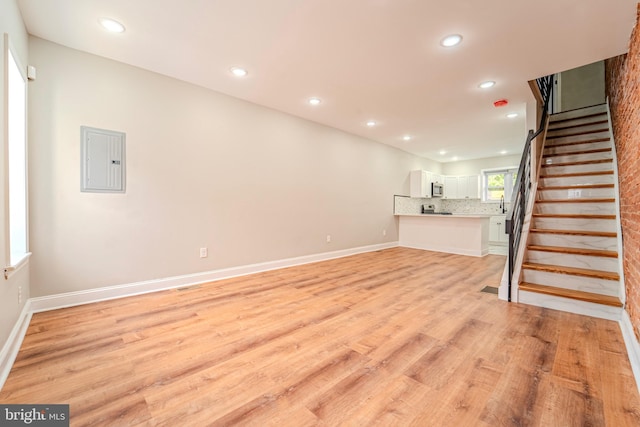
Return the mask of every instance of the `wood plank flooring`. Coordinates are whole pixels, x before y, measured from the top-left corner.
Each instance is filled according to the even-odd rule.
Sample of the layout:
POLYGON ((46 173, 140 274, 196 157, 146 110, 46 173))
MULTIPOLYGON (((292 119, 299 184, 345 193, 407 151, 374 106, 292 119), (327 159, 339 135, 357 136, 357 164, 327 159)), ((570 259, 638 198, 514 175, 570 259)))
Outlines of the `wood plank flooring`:
POLYGON ((498 286, 506 258, 495 255, 477 258, 403 248, 396 248, 190 287, 35 314, 12 371, 0 395, 1 403, 70 403, 71 426, 203 426, 207 425, 304 426, 400 425, 405 426, 609 426, 640 425, 640 402, 618 323, 502 301, 494 295, 479 291, 486 285, 498 286))

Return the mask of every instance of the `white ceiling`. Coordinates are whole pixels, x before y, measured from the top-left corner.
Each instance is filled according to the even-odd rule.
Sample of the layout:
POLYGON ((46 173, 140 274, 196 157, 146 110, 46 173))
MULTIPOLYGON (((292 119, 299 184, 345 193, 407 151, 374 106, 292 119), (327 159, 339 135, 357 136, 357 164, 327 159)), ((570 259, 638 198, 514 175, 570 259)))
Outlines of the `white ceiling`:
POLYGON ((636 0, 221 0, 18 0, 29 33, 54 42, 173 77, 403 149, 414 154, 445 162, 457 156, 460 160, 495 156, 502 150, 518 154, 524 142, 526 102, 532 102, 527 80, 583 65, 626 52, 636 16, 636 0), (106 33, 97 22, 100 17, 112 17, 125 24, 126 32, 119 34, 106 33), (438 42, 451 32, 464 35, 463 44, 453 48, 442 48, 438 42), (228 72, 235 65, 246 68, 250 75, 240 80, 228 72), (497 84, 489 90, 478 89, 479 82, 493 79, 497 84), (509 107, 494 108, 493 101, 503 98, 509 99, 509 107), (306 102, 311 95, 324 101, 314 108, 306 102), (371 129, 364 123, 372 118, 379 124, 371 129), (507 112, 521 113, 517 119, 506 119, 507 112), (413 137, 408 143, 401 138, 406 133, 413 137))

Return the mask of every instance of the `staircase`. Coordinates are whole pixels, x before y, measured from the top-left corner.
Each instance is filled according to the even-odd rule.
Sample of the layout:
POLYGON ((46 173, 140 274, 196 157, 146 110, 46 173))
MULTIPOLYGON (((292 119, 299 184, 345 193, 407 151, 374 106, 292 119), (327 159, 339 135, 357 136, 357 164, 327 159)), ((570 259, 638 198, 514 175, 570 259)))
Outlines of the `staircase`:
POLYGON ((544 149, 539 181, 519 287, 518 302, 617 320, 622 312, 624 294, 620 276, 619 243, 617 212, 617 192, 614 156, 606 104, 551 115, 544 149))

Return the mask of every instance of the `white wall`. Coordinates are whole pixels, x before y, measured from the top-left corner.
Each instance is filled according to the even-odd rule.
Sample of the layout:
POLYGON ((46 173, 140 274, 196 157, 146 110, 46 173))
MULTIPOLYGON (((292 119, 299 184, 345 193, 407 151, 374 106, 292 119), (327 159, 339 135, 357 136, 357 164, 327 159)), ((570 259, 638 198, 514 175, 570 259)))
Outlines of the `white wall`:
POLYGON ((30 62, 38 68, 38 79, 30 87, 31 183, 32 295, 39 296, 193 273, 398 240, 393 211, 393 194, 409 194, 409 170, 439 167, 433 162, 365 139, 147 71, 70 49, 32 36, 30 40, 30 62), (127 194, 80 193, 80 125, 126 132, 127 194), (209 258, 199 259, 199 247, 209 247, 209 258), (332 243, 327 244, 325 235, 332 234, 332 243))
POLYGON ((561 111, 566 111, 604 103, 606 99, 605 92, 605 78, 604 61, 597 62, 570 70, 561 73, 561 111))
POLYGON ((464 161, 452 162, 444 163, 442 166, 442 173, 445 175, 478 175, 482 169, 488 169, 515 166, 519 166, 521 158, 521 154, 516 155, 509 155, 487 158, 464 161))
MULTIPOLYGON (((25 301, 29 298, 29 265, 10 276, 9 280, 0 277, 0 349, 4 345, 19 316, 25 301), (23 304, 18 303, 18 288, 22 289, 23 304)), ((0 0, 0 45, 2 49, 1 58, 4 52, 4 33, 8 33, 11 45, 22 64, 28 64, 28 37, 15 1, 11 0, 0 0)), ((5 168, 4 148, 0 152, 0 194, 0 224, 4 224, 6 220, 5 213, 6 206, 5 193, 5 168)), ((5 135, 5 116, 4 67, 0 67, 0 136, 0 141, 5 135)), ((6 238, 4 225, 0 229, 0 262, 6 262, 6 238)))
MULTIPOLYGON (((538 128, 540 124, 537 115, 538 108, 537 106, 537 102, 535 100, 527 102, 526 107, 525 133, 525 135, 528 135, 529 131, 532 130, 535 132, 538 128)), ((523 139, 523 146, 525 142, 523 139)))

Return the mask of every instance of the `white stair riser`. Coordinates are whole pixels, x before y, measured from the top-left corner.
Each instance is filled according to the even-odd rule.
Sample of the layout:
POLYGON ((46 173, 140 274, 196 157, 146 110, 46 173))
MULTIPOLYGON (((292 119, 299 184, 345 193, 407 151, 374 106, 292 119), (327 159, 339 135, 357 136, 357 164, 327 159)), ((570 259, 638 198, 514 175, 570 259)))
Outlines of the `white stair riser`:
POLYGON ((558 130, 550 129, 547 133, 547 137, 553 137, 569 135, 573 135, 577 133, 580 133, 605 130, 608 128, 608 123, 601 124, 590 124, 574 128, 556 129, 558 130))
POLYGON ((603 113, 607 112, 605 103, 599 105, 593 106, 581 109, 574 110, 552 114, 550 118, 550 122, 553 123, 560 120, 565 120, 575 118, 579 118, 599 113, 603 113))
POLYGON ((610 280, 555 273, 527 269, 523 269, 523 277, 522 281, 525 282, 574 290, 582 291, 610 296, 618 296, 620 287, 618 281, 610 280))
POLYGON ((616 232, 616 221, 607 219, 591 219, 569 218, 543 218, 533 217, 533 224, 535 228, 546 229, 573 230, 584 230, 597 231, 616 232))
POLYGON ((577 199, 581 200, 588 199, 615 198, 615 188, 581 188, 579 189, 560 189, 556 190, 544 189, 538 189, 537 196, 538 200, 570 200, 577 199))
POLYGON ((611 141, 603 141, 601 142, 592 142, 580 144, 560 146, 556 147, 552 146, 545 146, 544 154, 553 154, 573 152, 600 149, 604 149, 611 148, 611 141))
POLYGON ((544 146, 550 147, 566 143, 570 143, 584 141, 588 141, 605 138, 610 138, 610 131, 603 131, 589 134, 570 136, 561 137, 555 138, 547 138, 544 146))
POLYGON ((608 174, 606 175, 588 175, 564 177, 552 178, 541 178, 539 185, 543 187, 560 186, 568 186, 573 185, 577 186, 582 185, 607 184, 615 184, 615 179, 613 174, 608 174))
POLYGON ((560 122, 556 120, 550 121, 549 126, 549 130, 555 130, 558 128, 562 128, 572 126, 586 125, 591 123, 600 121, 607 120, 607 115, 598 115, 596 116, 582 117, 578 117, 574 119, 569 120, 565 120, 560 122))
POLYGON ((615 258, 559 253, 533 250, 527 249, 526 258, 529 262, 559 266, 579 268, 602 271, 613 272, 618 272, 618 259, 615 258))
POLYGON ((612 152, 603 152, 582 154, 564 155, 548 157, 543 158, 542 164, 548 165, 553 164, 557 164, 573 162, 578 162, 594 160, 607 159, 612 159, 613 157, 612 152))
MULTIPOLYGON (((606 112, 606 104, 567 112, 551 116, 545 147, 541 175, 561 175, 613 170, 613 161, 587 164, 563 165, 569 163, 613 159, 613 154, 608 123, 594 123, 608 120, 606 114, 584 117, 590 114, 606 112), (594 153, 581 153, 581 151, 606 150, 594 153), (606 141, 592 141, 606 138, 606 141)), ((614 174, 608 174, 540 179, 534 211, 538 213, 570 215, 574 214, 615 215, 615 202, 598 203, 588 202, 589 199, 616 199, 616 188, 584 188, 584 186, 602 184, 615 185, 614 174), (579 187, 568 189, 545 189, 545 187, 579 187)), ((522 268, 522 281, 543 285, 616 297, 620 298, 620 280, 609 280, 558 273, 538 271, 522 268)), ((518 300, 522 303, 615 320, 619 319, 622 308, 593 303, 535 292, 518 291, 518 300)), ((554 266, 578 268, 618 273, 619 268, 619 258, 554 252, 527 249, 524 259, 529 262, 554 266)), ((529 236, 529 244, 541 246, 617 251, 618 237, 606 237, 532 232, 529 236)), ((532 217, 532 227, 539 229, 599 231, 616 232, 616 220, 565 218, 548 218, 532 217)))
POLYGON ((547 203, 537 202, 535 205, 535 213, 558 214, 586 214, 609 215, 615 214, 615 203, 547 203))
POLYGON ((529 242, 534 245, 566 247, 588 249, 599 249, 604 250, 617 251, 617 238, 613 237, 590 236, 578 235, 553 234, 549 233, 539 233, 535 232, 529 234, 529 242))
POLYGON ((557 310, 578 314, 617 321, 621 318, 623 309, 619 307, 614 307, 571 299, 564 298, 524 291, 519 291, 518 297, 519 303, 532 305, 557 310))
POLYGON ((567 174, 587 172, 604 171, 609 171, 613 170, 613 162, 604 162, 602 163, 597 163, 580 165, 562 166, 544 166, 543 165, 541 175, 559 174, 567 174))

